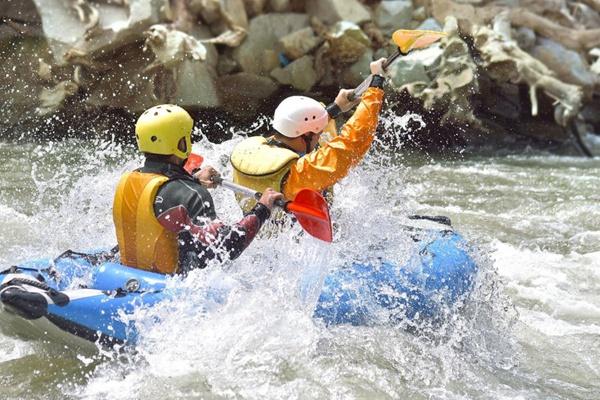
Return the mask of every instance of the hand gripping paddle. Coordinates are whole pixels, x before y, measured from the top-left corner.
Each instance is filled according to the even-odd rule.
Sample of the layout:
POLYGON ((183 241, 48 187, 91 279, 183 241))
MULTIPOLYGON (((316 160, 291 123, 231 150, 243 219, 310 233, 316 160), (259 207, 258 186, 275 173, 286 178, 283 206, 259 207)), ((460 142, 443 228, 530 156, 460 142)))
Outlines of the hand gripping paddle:
MULTIPOLYGON (((293 201, 278 200, 275 205, 281 208, 285 211, 293 214, 304 230, 312 236, 327 242, 332 242, 332 226, 327 203, 321 194, 311 189, 302 189, 295 197, 293 201)), ((259 200, 262 194, 246 187, 219 178, 214 181, 226 188, 259 200)), ((190 174, 201 166, 203 161, 203 157, 197 154, 191 153, 184 167, 190 174)))
MULTIPOLYGON (((393 42, 399 47, 396 51, 386 59, 382 66, 384 70, 401 55, 406 55, 413 50, 425 48, 437 41, 446 36, 445 32, 422 30, 398 30, 393 33, 392 38, 393 42)), ((371 74, 358 86, 353 91, 347 98, 351 101, 361 96, 369 87, 371 83, 373 75, 371 74)))
MULTIPOLYGON (((316 191, 311 189, 302 189, 295 197, 293 201, 277 200, 274 204, 287 212, 293 214, 303 229, 310 235, 326 242, 332 242, 332 227, 328 205, 322 195, 316 191)), ((219 178, 214 181, 226 188, 253 198, 257 200, 261 198, 262 194, 249 188, 219 178)))

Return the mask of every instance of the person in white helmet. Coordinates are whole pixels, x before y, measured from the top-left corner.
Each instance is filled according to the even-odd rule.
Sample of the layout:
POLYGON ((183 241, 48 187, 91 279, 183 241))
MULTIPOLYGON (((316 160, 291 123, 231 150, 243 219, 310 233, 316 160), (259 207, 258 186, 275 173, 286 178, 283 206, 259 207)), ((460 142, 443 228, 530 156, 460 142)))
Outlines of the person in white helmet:
MULTIPOLYGON (((385 58, 370 63, 371 72, 374 76, 370 86, 360 99, 353 102, 347 99, 352 90, 341 89, 332 106, 326 107, 314 99, 303 96, 293 96, 285 99, 275 110, 273 122, 274 133, 268 137, 261 136, 248 138, 237 145, 231 155, 231 163, 233 167, 233 179, 237 183, 262 192, 269 186, 282 193, 291 201, 301 189, 308 188, 323 192, 347 175, 350 169, 360 162, 370 147, 374 137, 383 100, 383 64, 385 58), (342 128, 339 134, 323 145, 319 146, 319 139, 330 119, 351 109, 358 101, 360 102, 354 114, 342 128)), ((237 197, 243 209, 248 211, 254 204, 253 200, 237 197)))

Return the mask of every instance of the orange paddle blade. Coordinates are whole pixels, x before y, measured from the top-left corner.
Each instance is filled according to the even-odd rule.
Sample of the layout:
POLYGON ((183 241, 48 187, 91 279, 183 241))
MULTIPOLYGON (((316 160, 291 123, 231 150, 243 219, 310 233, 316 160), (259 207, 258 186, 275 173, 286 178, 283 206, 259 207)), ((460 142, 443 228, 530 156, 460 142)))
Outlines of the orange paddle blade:
POLYGON ((201 155, 193 153, 191 153, 188 158, 184 166, 184 168, 188 173, 192 174, 193 171, 199 168, 202 164, 204 159, 201 155))
POLYGON ((327 242, 332 242, 332 226, 327 203, 321 194, 311 189, 302 189, 296 196, 293 202, 288 202, 285 208, 286 211, 293 213, 299 223, 306 232, 317 238, 327 242))
POLYGON ((393 42, 399 47, 402 53, 406 54, 411 50, 424 48, 448 35, 444 32, 424 30, 398 30, 393 33, 392 38, 393 42))

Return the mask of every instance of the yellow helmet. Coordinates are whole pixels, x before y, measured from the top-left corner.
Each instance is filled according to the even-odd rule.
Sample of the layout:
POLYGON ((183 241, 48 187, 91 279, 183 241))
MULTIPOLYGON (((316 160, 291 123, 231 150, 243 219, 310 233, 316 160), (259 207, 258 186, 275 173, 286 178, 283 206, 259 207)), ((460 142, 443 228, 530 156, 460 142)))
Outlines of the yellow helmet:
POLYGON ((193 126, 193 121, 189 114, 182 108, 176 105, 166 104, 153 107, 145 111, 138 119, 135 129, 137 142, 139 150, 146 153, 165 155, 174 155, 182 159, 187 159, 192 150, 191 139, 191 133, 193 126), (178 147, 178 143, 183 137, 186 145, 185 151, 181 151, 178 147))

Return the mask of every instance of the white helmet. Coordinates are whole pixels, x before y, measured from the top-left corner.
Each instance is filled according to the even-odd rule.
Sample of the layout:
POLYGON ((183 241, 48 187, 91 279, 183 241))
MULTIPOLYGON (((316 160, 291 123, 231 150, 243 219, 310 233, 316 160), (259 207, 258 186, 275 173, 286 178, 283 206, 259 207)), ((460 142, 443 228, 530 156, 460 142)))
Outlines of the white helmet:
POLYGON ((286 137, 293 138, 299 137, 307 133, 320 133, 324 130, 328 123, 329 117, 325 108, 322 104, 315 100, 305 96, 291 96, 282 101, 276 109, 274 115, 273 128, 286 137))

